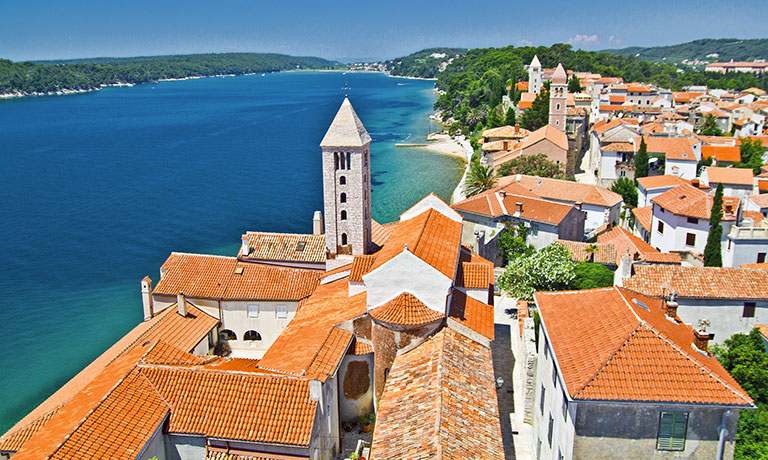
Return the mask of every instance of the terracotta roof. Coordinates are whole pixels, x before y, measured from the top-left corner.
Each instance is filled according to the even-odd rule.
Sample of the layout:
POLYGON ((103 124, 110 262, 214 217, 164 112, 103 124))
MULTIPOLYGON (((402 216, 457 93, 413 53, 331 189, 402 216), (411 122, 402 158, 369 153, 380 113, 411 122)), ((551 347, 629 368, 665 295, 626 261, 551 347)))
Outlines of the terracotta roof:
POLYGON ((624 103, 626 99, 625 95, 615 95, 611 94, 610 96, 609 94, 609 102, 612 104, 619 104, 619 105, 624 103))
POLYGON ((317 270, 277 266, 277 265, 241 262, 235 258, 194 254, 172 253, 161 267, 164 274, 153 291, 154 295, 175 295, 182 291, 188 297, 218 299, 299 300, 309 295, 314 289, 324 272, 317 270))
MULTIPOLYGON (((675 214, 690 217, 709 219, 710 217, 713 200, 713 195, 687 184, 682 184, 653 198, 651 201, 666 210, 675 214)), ((723 220, 734 220, 739 204, 739 199, 731 197, 723 197, 723 204, 724 210, 726 205, 730 205, 734 211, 729 214, 724 214, 723 220)))
POLYGON ((49 421, 51 417, 55 415, 59 409, 58 407, 52 411, 49 412, 31 423, 13 432, 9 431, 4 437, 0 438, 0 452, 16 452, 36 433, 49 421))
POLYGON ((586 400, 635 401, 751 406, 753 401, 712 355, 705 355, 693 349, 693 331, 689 326, 666 319, 660 301, 637 295, 619 288, 604 288, 583 291, 537 292, 535 297, 549 342, 567 389, 572 398, 586 400))
POLYGON ((371 353, 373 353, 373 349, 372 344, 358 340, 355 340, 354 347, 351 354, 357 355, 361 355, 371 353))
POLYGON ((768 208, 768 194, 761 194, 757 195, 751 195, 746 198, 749 200, 757 206, 762 209, 763 208, 768 208))
POLYGON ((658 253, 658 250, 624 228, 618 226, 605 233, 598 235, 598 243, 611 244, 616 248, 616 265, 620 265, 622 256, 628 252, 635 259, 644 259, 650 253, 658 253))
POLYGON ((636 179, 638 183, 643 189, 647 190, 666 187, 673 187, 682 184, 690 184, 690 182, 678 176, 672 175, 662 175, 658 176, 649 176, 636 179))
POLYGON ((462 245, 460 251, 460 263, 468 262, 474 264, 483 264, 487 265, 488 269, 488 284, 486 286, 495 284, 494 273, 494 263, 480 256, 476 253, 471 250, 471 248, 465 245, 462 245))
POLYGON ((372 219, 371 238, 371 242, 374 250, 380 249, 386 242, 393 231, 397 224, 397 221, 384 224, 380 224, 376 221, 372 219))
POLYGON ((699 134, 695 136, 700 139, 703 143, 703 147, 706 146, 716 145, 721 146, 737 146, 737 138, 724 136, 708 136, 699 134))
POLYGON ((752 169, 744 168, 730 168, 710 166, 706 168, 708 180, 710 185, 720 183, 726 184, 747 185, 751 186, 754 185, 754 175, 752 169))
POLYGON ((508 125, 495 128, 490 128, 483 131, 482 136, 485 138, 506 138, 513 139, 522 138, 526 136, 529 132, 529 131, 518 126, 511 126, 508 125))
POLYGON ((509 187, 505 186, 484 192, 451 205, 456 210, 493 217, 505 215, 513 215, 525 219, 557 225, 564 219, 573 208, 573 206, 543 199, 513 194, 506 192, 506 196, 502 199, 499 190, 505 190, 509 187), (517 213, 517 203, 522 204, 522 212, 517 213))
POLYGON ((448 328, 444 328, 429 340, 410 351, 396 357, 386 382, 375 427, 370 458, 376 460, 414 458, 447 459, 483 459, 500 458, 504 456, 490 349, 448 328))
POLYGON ((335 373, 344 355, 347 351, 355 335, 335 327, 330 329, 324 343, 315 355, 313 360, 305 375, 306 378, 324 381, 335 373))
POLYGON ((428 307, 414 295, 408 292, 404 292, 382 305, 369 310, 369 315, 376 320, 387 323, 399 325, 416 326, 428 324, 442 319, 444 315, 428 307))
POLYGON ((307 374, 315 359, 326 346, 347 347, 336 341, 327 342, 331 329, 347 320, 366 314, 366 293, 361 293, 349 298, 347 277, 327 283, 319 285, 310 297, 304 300, 301 308, 267 351, 259 362, 259 367, 281 373, 301 376, 307 374))
POLYGON ((249 253, 246 255, 242 254, 242 245, 238 253, 238 258, 245 258, 252 260, 316 263, 321 264, 326 262, 326 248, 324 235, 257 232, 247 232, 245 236, 248 241, 249 253))
POLYGON ((650 206, 633 208, 632 212, 635 217, 636 221, 641 227, 647 231, 651 230, 652 217, 653 211, 653 205, 650 206))
POLYGON ((550 141, 558 147, 564 150, 568 150, 568 141, 567 136, 564 131, 562 131, 550 125, 546 125, 534 131, 523 141, 523 149, 529 148, 539 142, 545 139, 550 141))
POLYGON ((631 143, 621 142, 614 142, 600 147, 601 151, 627 152, 634 152, 635 148, 631 143))
MULTIPOLYGON (((650 136, 646 136, 645 139, 648 154, 664 154, 667 160, 674 160, 697 161, 697 160, 691 145, 686 138, 674 138, 650 136)), ((639 147, 641 142, 638 137, 635 144, 639 147)))
POLYGON ((375 270, 403 251, 406 244, 409 251, 449 278, 454 279, 460 243, 462 224, 447 217, 435 209, 430 208, 416 216, 399 222, 387 242, 378 253, 371 270, 375 270))
POLYGON ((601 264, 610 265, 617 265, 616 247, 612 244, 592 243, 588 243, 557 239, 555 242, 565 247, 570 253, 573 260, 577 262, 590 261, 601 264), (594 246, 595 252, 589 252, 594 246))
POLYGON ((741 268, 711 267, 697 267, 666 265, 635 266, 635 274, 623 283, 625 287, 643 295, 660 297, 665 294, 664 285, 669 286, 665 292, 673 291, 677 292, 680 298, 748 299, 757 299, 764 300, 768 299, 768 272, 741 268))
POLYGON ((505 186, 509 184, 516 183, 543 198, 551 200, 574 203, 579 202, 600 206, 611 207, 622 202, 621 195, 599 186, 563 180, 524 175, 514 175, 501 178, 498 182, 499 186, 505 186))
POLYGON ((350 274, 349 281, 354 282, 361 282, 363 281, 362 277, 369 272, 375 261, 377 255, 358 255, 354 256, 350 274))
POLYGON ((758 328, 762 336, 767 340, 768 340, 768 325, 757 325, 756 327, 758 328))
POLYGON ((657 253, 646 253, 643 257, 646 262, 651 263, 682 264, 682 256, 678 253, 663 253, 659 252, 657 253))
POLYGON ((493 269, 484 263, 461 262, 458 285, 467 288, 488 288, 489 272, 493 269))
POLYGON ((756 263, 752 264, 744 264, 740 265, 740 268, 749 269, 755 269, 768 270, 768 263, 756 263))
POLYGON ((474 298, 458 290, 454 290, 449 307, 449 318, 456 321, 490 340, 494 340, 494 307, 474 298))

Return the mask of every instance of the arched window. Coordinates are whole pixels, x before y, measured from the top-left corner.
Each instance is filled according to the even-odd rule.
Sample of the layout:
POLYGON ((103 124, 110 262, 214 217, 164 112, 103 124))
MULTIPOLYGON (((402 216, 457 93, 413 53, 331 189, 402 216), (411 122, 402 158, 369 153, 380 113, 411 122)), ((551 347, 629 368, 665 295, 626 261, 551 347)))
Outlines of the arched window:
POLYGON ((345 203, 347 202, 347 198, 346 193, 341 193, 340 196, 340 203, 345 203))
POLYGON ((340 214, 340 219, 343 220, 347 220, 347 212, 346 210, 342 210, 340 214))
POLYGON ((347 169, 351 169, 351 163, 350 152, 346 152, 346 161, 347 169))
POLYGON ((233 340, 237 340, 237 336, 236 335, 233 331, 226 329, 220 331, 219 336, 220 340, 224 340, 226 341, 233 340))
POLYGON ((334 152, 334 164, 335 170, 338 170, 339 168, 339 157, 338 152, 334 152))
POLYGON ((346 169, 345 162, 346 157, 343 151, 340 154, 341 161, 340 162, 340 168, 343 169, 341 170, 346 169))
POLYGON ((261 341, 262 339, 261 335, 256 331, 252 330, 250 330, 245 333, 244 338, 245 341, 261 341))
POLYGON ((345 185, 346 183, 346 178, 345 176, 341 176, 339 179, 340 186, 341 185, 345 185))
POLYGON ((347 235, 346 233, 342 233, 341 236, 341 244, 343 245, 347 245, 347 235))
POLYGON ((556 110, 560 110, 560 103, 557 103, 556 106, 556 110))

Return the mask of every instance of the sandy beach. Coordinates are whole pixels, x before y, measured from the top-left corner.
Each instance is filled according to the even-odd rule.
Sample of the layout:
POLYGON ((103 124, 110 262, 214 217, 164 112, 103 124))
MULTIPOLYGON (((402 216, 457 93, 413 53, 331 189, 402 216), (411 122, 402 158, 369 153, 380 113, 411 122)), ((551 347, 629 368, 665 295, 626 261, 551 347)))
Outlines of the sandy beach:
POLYGON ((444 154, 451 155, 466 161, 466 155, 463 147, 457 142, 453 140, 448 140, 428 144, 424 148, 437 152, 444 154))

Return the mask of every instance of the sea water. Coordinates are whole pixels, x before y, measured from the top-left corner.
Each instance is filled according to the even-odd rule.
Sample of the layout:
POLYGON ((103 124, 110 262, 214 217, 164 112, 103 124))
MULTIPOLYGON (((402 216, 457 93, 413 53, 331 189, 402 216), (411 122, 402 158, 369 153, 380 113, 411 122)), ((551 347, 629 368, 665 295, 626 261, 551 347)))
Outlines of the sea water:
POLYGON ((373 218, 382 223, 391 221, 430 191, 448 201, 463 172, 459 159, 416 148, 395 148, 397 142, 422 143, 428 131, 436 129, 429 120, 435 98, 432 82, 391 78, 381 74, 326 72, 294 72, 224 78, 206 78, 115 88, 79 95, 24 98, 0 101, 0 315, 4 339, 0 360, 0 434, 6 430, 143 319, 139 283, 146 274, 157 282, 159 267, 171 251, 236 255, 242 233, 248 230, 311 233, 313 212, 322 209, 321 155, 319 144, 346 94, 374 140, 371 146, 373 218))

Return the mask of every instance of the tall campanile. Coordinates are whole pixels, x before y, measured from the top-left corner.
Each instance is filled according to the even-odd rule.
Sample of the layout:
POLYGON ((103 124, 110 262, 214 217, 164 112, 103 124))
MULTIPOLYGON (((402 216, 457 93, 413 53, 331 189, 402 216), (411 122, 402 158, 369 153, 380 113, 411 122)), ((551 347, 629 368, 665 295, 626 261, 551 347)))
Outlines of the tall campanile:
POLYGON ((331 254, 365 254, 370 246, 371 236, 370 137, 346 96, 343 102, 321 143, 322 157, 325 231, 326 247, 331 254))

